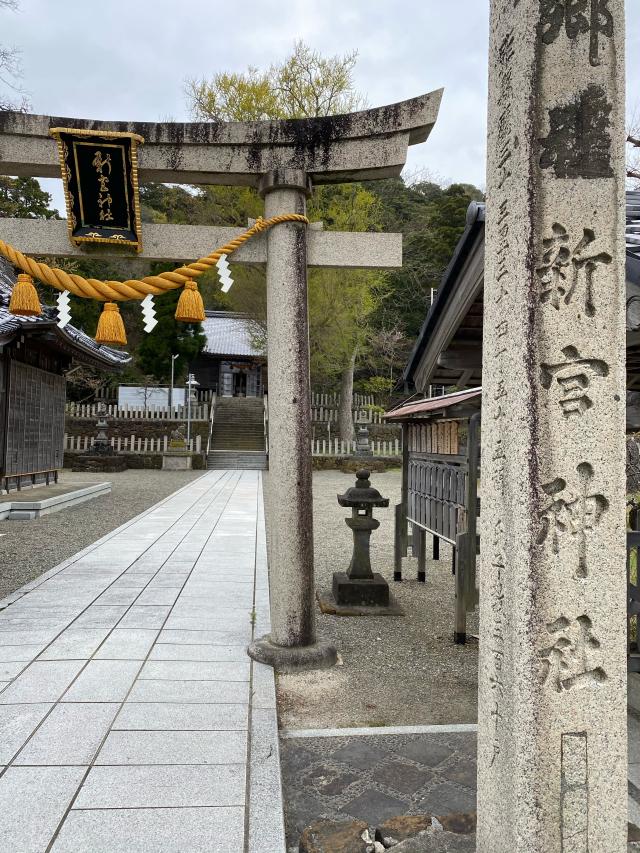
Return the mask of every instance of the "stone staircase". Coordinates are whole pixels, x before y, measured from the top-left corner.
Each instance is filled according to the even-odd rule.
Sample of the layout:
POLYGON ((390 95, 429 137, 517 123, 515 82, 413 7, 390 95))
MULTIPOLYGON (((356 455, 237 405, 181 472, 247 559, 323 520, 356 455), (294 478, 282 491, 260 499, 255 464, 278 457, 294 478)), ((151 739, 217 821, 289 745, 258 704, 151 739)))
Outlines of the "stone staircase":
POLYGON ((264 470, 268 467, 264 436, 264 404, 261 398, 222 398, 217 399, 210 450, 207 460, 207 469, 255 469, 264 470))
POLYGON ((213 451, 209 453, 207 460, 207 468, 210 470, 268 470, 267 454, 265 452, 245 451, 236 452, 230 451, 213 451))

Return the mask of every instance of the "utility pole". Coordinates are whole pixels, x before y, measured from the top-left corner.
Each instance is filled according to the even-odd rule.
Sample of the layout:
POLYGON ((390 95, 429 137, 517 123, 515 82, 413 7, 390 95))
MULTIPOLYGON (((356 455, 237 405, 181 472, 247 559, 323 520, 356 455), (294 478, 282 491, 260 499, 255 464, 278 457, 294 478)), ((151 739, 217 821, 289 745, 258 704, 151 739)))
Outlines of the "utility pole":
POLYGON ((190 449, 191 431, 191 402, 192 386, 200 384, 195 379, 195 375, 189 372, 187 380, 187 449, 190 449))
POLYGON ((169 417, 171 418, 173 414, 173 407, 172 409, 173 401, 174 379, 174 367, 175 361, 178 357, 178 354, 171 354, 171 377, 168 401, 169 417))

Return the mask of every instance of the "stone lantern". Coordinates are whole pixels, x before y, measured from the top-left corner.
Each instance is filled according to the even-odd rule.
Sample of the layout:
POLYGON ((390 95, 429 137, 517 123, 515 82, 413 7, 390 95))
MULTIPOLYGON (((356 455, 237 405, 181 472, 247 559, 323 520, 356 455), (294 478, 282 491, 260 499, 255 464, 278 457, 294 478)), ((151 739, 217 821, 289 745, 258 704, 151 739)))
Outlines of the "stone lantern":
POLYGON ((370 558, 370 538, 372 531, 379 527, 380 522, 373 518, 373 508, 378 507, 389 507, 389 499, 383 498, 377 490, 371 486, 369 478, 370 472, 364 469, 357 472, 357 483, 342 495, 338 495, 338 502, 340 506, 352 508, 352 517, 345 520, 348 527, 352 529, 354 542, 352 559, 347 572, 333 573, 333 595, 337 605, 384 607, 389 607, 389 585, 382 575, 372 572, 370 558))
POLYGON ((94 455, 105 456, 110 456, 114 455, 114 451, 109 441, 107 432, 108 422, 106 419, 107 409, 105 403, 98 403, 97 409, 98 419, 96 426, 98 431, 91 448, 90 453, 94 455))
POLYGON ((360 427, 357 432, 356 456, 373 456, 369 441, 369 430, 365 427, 360 427))

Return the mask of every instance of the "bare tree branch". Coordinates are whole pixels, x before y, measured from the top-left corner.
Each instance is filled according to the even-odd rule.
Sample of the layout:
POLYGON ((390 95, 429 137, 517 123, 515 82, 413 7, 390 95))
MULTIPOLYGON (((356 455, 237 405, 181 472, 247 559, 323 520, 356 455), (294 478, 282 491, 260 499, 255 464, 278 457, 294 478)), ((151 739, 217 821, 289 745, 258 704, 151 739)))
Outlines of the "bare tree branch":
MULTIPOLYGON (((22 71, 20 59, 20 53, 17 49, 0 45, 0 84, 7 87, 20 96, 20 100, 16 101, 8 97, 4 92, 0 92, 0 111, 12 110, 26 112, 29 107, 28 100, 22 88, 16 81, 22 76, 22 71)), ((17 11, 19 7, 18 0, 0 0, 0 9, 7 9, 13 11, 17 11)))

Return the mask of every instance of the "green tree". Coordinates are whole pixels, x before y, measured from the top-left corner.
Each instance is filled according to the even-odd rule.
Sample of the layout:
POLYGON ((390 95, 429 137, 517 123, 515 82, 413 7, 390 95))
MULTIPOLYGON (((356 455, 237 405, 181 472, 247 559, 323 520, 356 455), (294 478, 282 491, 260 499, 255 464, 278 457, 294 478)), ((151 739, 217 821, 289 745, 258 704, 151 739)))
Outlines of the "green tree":
POLYGON ((466 184, 453 184, 444 189, 429 181, 407 186, 400 178, 374 183, 371 190, 381 201, 382 219, 385 230, 403 232, 403 267, 390 273, 388 277, 388 289, 376 312, 375 323, 379 329, 400 331, 411 342, 418 334, 430 305, 432 289, 437 289, 457 243, 465 227, 467 210, 471 202, 484 199, 481 190, 466 184))
POLYGON ((283 62, 273 64, 264 72, 250 66, 245 73, 218 72, 211 79, 187 80, 186 92, 195 120, 243 121, 316 117, 350 112, 362 108, 365 103, 364 98, 354 89, 353 72, 357 59, 357 51, 340 56, 324 57, 300 40, 295 42, 293 52, 283 62))
POLYGON ((176 377, 184 376, 188 366, 196 357, 204 346, 206 339, 199 325, 195 324, 186 324, 175 320, 175 312, 179 296, 179 289, 165 294, 155 302, 157 324, 152 333, 144 336, 137 349, 136 366, 146 376, 152 377, 164 383, 169 380, 171 371, 171 355, 178 354, 179 358, 175 362, 176 377))
POLYGON ((26 177, 13 178, 0 176, 0 218, 59 219, 58 210, 51 209, 52 196, 41 188, 36 178, 26 177))

